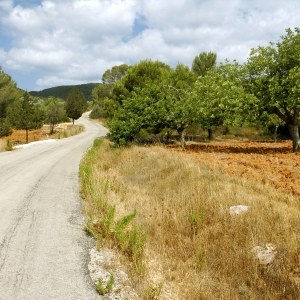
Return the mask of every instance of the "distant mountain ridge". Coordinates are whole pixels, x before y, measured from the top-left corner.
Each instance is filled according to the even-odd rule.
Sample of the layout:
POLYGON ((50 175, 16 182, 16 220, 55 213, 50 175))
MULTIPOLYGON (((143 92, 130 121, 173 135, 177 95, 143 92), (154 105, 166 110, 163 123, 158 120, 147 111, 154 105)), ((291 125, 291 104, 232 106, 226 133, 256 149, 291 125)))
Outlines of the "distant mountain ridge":
POLYGON ((29 94, 33 96, 47 97, 52 96, 52 97, 66 99, 67 96, 70 91, 75 87, 83 93, 87 101, 91 101, 92 99, 92 92, 93 88, 94 88, 100 84, 101 83, 86 83, 88 84, 72 85, 64 86, 60 86, 49 88, 39 91, 30 91, 29 94))

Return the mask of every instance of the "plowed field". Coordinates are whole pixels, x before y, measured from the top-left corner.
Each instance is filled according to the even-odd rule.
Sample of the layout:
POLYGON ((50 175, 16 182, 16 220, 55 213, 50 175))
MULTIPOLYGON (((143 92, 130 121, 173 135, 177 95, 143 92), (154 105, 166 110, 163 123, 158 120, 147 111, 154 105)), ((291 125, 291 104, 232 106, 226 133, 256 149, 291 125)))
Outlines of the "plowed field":
POLYGON ((276 143, 272 142, 226 142, 204 143, 187 145, 186 150, 182 151, 179 147, 172 147, 171 149, 183 155, 187 155, 192 157, 199 161, 212 166, 219 166, 227 173, 254 179, 261 182, 270 184, 280 191, 289 192, 300 197, 300 153, 292 153, 292 141, 280 141, 276 143))
MULTIPOLYGON (((30 130, 28 133, 28 141, 31 142, 40 140, 48 138, 47 137, 47 133, 49 137, 49 131, 47 131, 47 132, 41 129, 37 129, 39 130, 30 130)), ((25 143, 26 141, 26 131, 24 130, 13 130, 13 133, 9 136, 5 138, 7 138, 16 143, 25 143)))

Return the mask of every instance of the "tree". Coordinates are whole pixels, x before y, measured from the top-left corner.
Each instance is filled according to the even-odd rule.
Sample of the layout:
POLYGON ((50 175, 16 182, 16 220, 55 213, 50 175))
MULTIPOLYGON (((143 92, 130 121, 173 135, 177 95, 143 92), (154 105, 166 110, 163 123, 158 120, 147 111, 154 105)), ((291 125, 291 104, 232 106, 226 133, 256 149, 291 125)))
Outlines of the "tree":
POLYGON ((243 85, 243 80, 236 75, 241 73, 242 66, 235 62, 231 64, 227 62, 209 71, 205 76, 198 77, 191 95, 195 100, 195 110, 197 110, 197 121, 205 129, 212 131, 213 126, 227 125, 240 125, 247 121, 253 123, 257 115, 255 112, 257 102, 257 98, 250 93, 246 92, 243 85))
POLYGON ((110 130, 109 137, 117 145, 125 144, 136 136, 142 128, 151 129, 152 132, 159 133, 165 128, 176 129, 180 137, 182 147, 185 147, 184 130, 195 118, 193 98, 189 97, 195 77, 186 66, 180 64, 173 70, 160 63, 148 61, 140 63, 141 65, 132 68, 127 75, 130 79, 126 82, 128 87, 134 82, 136 85, 131 92, 129 97, 123 98, 120 109, 118 111, 115 118, 108 124, 110 130), (141 79, 137 74, 144 75, 141 79))
POLYGON ((74 87, 68 94, 65 104, 65 108, 68 118, 69 116, 72 120, 74 126, 74 120, 76 120, 81 117, 82 113, 87 109, 87 102, 82 92, 80 91, 75 87, 74 87))
POLYGON ((95 118, 108 117, 109 115, 105 105, 107 102, 106 100, 110 98, 110 94, 112 90, 113 86, 112 84, 100 84, 92 90, 93 109, 89 117, 91 118, 95 118))
POLYGON ((26 130, 26 143, 28 143, 28 131, 34 129, 38 129, 43 125, 43 121, 44 117, 43 113, 38 106, 34 106, 30 100, 30 96, 28 92, 25 92, 23 97, 20 101, 16 101, 13 105, 9 107, 8 112, 8 116, 15 129, 26 130))
POLYGON ((0 137, 2 136, 6 136, 10 134, 11 134, 11 125, 8 118, 7 117, 7 113, 8 107, 14 103, 19 97, 20 92, 17 88, 16 84, 13 80, 12 82, 11 76, 10 76, 3 71, 0 66, 0 137))
POLYGON ((192 65, 192 71, 198 76, 205 76, 207 72, 217 65, 216 64, 217 54, 213 52, 202 52, 197 56, 195 57, 193 62, 192 65))
POLYGON ((111 85, 115 83, 117 81, 121 80, 126 73, 129 68, 130 68, 128 65, 124 64, 121 65, 112 67, 112 69, 109 69, 105 71, 102 77, 102 83, 105 84, 111 85))
POLYGON ((293 152, 300 152, 299 125, 300 101, 300 29, 295 27, 294 31, 290 29, 286 29, 286 35, 280 37, 280 40, 275 44, 271 42, 267 47, 260 46, 255 49, 251 49, 250 55, 245 66, 247 71, 245 79, 246 86, 259 100, 258 104, 260 113, 266 112, 270 114, 274 113, 288 126, 291 137, 293 141, 293 152))
POLYGON ((53 134, 54 130, 54 126, 59 123, 65 114, 65 110, 64 110, 63 106, 57 103, 50 103, 46 110, 45 116, 45 120, 50 126, 50 134, 53 134))

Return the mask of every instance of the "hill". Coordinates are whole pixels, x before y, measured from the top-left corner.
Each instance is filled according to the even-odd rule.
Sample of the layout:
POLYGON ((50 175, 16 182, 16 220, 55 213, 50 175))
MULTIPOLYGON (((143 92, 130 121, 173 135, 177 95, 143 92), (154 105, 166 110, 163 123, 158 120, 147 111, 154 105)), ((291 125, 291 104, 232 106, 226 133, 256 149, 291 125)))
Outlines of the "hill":
POLYGON ((99 83, 90 83, 86 84, 75 85, 63 86, 59 86, 46 89, 39 91, 30 91, 29 94, 33 96, 47 97, 52 96, 58 98, 66 99, 67 96, 70 91, 75 87, 81 91, 84 95, 87 101, 89 101, 93 98, 91 97, 92 89, 99 85, 99 83))

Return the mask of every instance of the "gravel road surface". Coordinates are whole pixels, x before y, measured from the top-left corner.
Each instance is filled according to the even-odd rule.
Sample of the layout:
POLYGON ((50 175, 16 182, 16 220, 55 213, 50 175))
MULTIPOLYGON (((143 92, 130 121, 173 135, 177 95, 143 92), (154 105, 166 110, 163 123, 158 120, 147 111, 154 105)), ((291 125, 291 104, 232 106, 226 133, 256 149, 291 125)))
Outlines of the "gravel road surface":
POLYGON ((10 152, 0 153, 0 300, 25 300, 29 299, 56 300, 87 300, 100 299, 89 276, 87 267, 88 259, 88 246, 90 241, 83 231, 84 221, 81 208, 81 198, 79 192, 79 180, 78 171, 80 161, 85 152, 92 144, 94 139, 106 135, 106 129, 100 125, 89 121, 86 113, 76 122, 85 125, 85 131, 75 136, 50 143, 43 143, 10 152))

